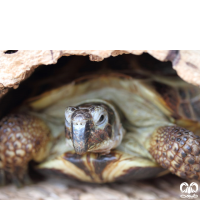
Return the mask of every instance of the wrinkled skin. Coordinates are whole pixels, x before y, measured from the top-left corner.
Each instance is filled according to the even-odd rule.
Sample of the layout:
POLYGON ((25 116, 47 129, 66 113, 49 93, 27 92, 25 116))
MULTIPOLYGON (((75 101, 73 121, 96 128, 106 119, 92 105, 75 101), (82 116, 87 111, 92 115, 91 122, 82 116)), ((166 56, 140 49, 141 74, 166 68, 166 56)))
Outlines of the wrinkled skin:
POLYGON ((115 149, 121 142, 125 132, 120 121, 119 116, 113 105, 105 101, 96 99, 98 100, 91 100, 81 104, 75 107, 68 107, 65 112, 65 131, 67 143, 73 147, 76 153, 82 155, 87 152, 90 152, 106 154, 110 153, 110 149, 115 149))
POLYGON ((169 171, 181 177, 193 178, 200 179, 200 159, 199 130, 200 111, 197 109, 199 101, 198 95, 200 90, 179 80, 175 81, 176 88, 166 79, 160 79, 145 77, 141 78, 135 77, 130 77, 118 74, 107 75, 87 78, 83 81, 77 82, 63 86, 29 101, 18 109, 18 112, 26 112, 29 117, 39 121, 30 125, 32 127, 37 126, 40 132, 25 130, 26 126, 29 122, 23 116, 20 124, 19 122, 15 128, 15 123, 8 123, 13 121, 12 115, 2 119, 0 132, 1 138, 1 149, 0 153, 1 159, 1 175, 0 177, 2 185, 9 179, 16 180, 19 184, 26 183, 27 164, 31 160, 35 160, 41 162, 36 168, 41 171, 50 170, 84 181, 101 183, 133 179, 141 179, 154 177, 162 175, 169 171), (20 151, 28 145, 32 145, 32 152, 24 151, 28 158, 22 162, 10 161, 10 157, 6 157, 7 150, 11 150, 18 156, 16 147, 7 145, 8 141, 16 142, 18 132, 22 133, 20 151), (98 108, 108 112, 108 108, 117 113, 112 123, 107 123, 110 119, 109 115, 106 123, 100 128, 98 123, 101 118, 99 111, 94 111, 99 117, 93 117, 88 108, 96 107, 99 100, 98 108), (91 139, 97 129, 105 130, 104 135, 108 134, 105 138, 105 143, 111 140, 111 145, 102 145, 104 141, 98 141, 91 139), (27 132, 34 137, 23 143, 27 132), (123 136, 123 140, 114 138, 114 133, 123 136), (110 133, 104 126, 110 124, 112 130, 110 133), (82 102, 88 101, 87 107, 84 111, 82 102), (103 104, 104 100, 112 105, 107 107, 103 104), (7 163, 10 163, 12 170, 8 170, 7 163), (125 136, 123 129, 120 125, 121 123, 126 131, 125 136), (83 132, 79 131, 81 126, 83 126, 83 132), (65 123, 66 130, 62 129, 65 123), (68 108, 66 112, 64 117, 64 110, 68 108), (88 135, 85 130, 89 130, 88 135), (45 140, 39 137, 47 138, 45 140), (37 145, 40 145, 39 151, 37 145), (86 128, 86 124, 90 126, 86 128), (120 119, 120 122, 115 121, 120 119))

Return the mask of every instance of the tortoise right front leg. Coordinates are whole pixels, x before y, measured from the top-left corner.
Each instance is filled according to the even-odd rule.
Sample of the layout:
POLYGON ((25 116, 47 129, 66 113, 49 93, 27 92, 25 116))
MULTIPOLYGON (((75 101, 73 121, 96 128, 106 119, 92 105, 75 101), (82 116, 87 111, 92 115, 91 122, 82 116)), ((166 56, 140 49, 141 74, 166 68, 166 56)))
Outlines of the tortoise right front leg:
POLYGON ((12 114, 3 118, 0 122, 0 185, 4 185, 10 181, 14 182, 19 188, 24 184, 28 184, 31 182, 28 175, 28 163, 30 160, 41 161, 46 157, 49 151, 50 147, 51 134, 49 129, 44 122, 40 119, 36 117, 30 115, 24 114, 12 114))
POLYGON ((164 168, 169 169, 172 173, 177 175, 183 178, 192 178, 200 180, 200 137, 195 135, 194 133, 184 128, 176 126, 164 126, 156 129, 148 142, 148 149, 151 154, 157 163, 158 163, 164 168))

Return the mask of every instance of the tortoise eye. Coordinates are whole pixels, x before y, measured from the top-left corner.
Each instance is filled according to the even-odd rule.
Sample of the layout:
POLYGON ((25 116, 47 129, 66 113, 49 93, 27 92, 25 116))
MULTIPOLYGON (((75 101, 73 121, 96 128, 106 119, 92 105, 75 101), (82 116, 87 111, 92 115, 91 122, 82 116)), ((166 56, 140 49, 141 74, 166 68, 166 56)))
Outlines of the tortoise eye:
POLYGON ((101 116, 98 121, 98 123, 99 123, 103 122, 105 117, 103 116, 105 115, 101 115, 101 116))
POLYGON ((75 112, 76 108, 71 106, 70 107, 69 105, 68 110, 73 112, 74 110, 75 112))

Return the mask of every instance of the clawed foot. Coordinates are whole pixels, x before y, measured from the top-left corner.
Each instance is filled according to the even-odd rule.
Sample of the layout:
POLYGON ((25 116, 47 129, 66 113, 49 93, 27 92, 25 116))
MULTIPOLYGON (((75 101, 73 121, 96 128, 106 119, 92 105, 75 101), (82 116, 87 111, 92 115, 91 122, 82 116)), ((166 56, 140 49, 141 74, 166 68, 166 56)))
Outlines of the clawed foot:
POLYGON ((150 144, 150 148, 149 150, 154 159, 163 167, 169 169, 172 173, 177 175, 183 178, 188 178, 192 179, 192 178, 200 180, 200 137, 196 135, 190 131, 180 127, 176 126, 167 126, 163 127, 159 127, 153 134, 151 138, 150 144))
POLYGON ((26 114, 10 114, 2 119, 0 122, 0 186, 13 182, 17 187, 22 187, 23 185, 27 185, 31 183, 31 181, 28 175, 28 164, 31 160, 35 160, 37 162, 41 161, 48 155, 50 147, 49 143, 51 142, 51 136, 50 131, 46 124, 40 119, 36 117, 26 114))
POLYGON ((13 173, 12 175, 11 173, 4 171, 6 170, 0 169, 0 186, 4 186, 9 183, 13 183, 17 186, 16 187, 20 188, 26 185, 28 185, 32 184, 32 181, 29 176, 27 172, 22 175, 22 174, 13 173))

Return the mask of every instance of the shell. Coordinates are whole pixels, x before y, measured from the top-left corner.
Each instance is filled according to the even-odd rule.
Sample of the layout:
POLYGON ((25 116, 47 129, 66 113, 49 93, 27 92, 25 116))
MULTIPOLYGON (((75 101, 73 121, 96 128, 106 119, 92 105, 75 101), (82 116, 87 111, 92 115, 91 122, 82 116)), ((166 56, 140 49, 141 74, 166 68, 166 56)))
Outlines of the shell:
MULTIPOLYGON (((189 127, 194 120, 198 125, 199 117, 199 113, 194 113, 194 107, 190 108, 189 112, 193 113, 190 117, 181 106, 182 100, 190 106, 194 102, 193 98, 199 97, 200 89, 192 90, 195 87, 184 82, 178 78, 173 80, 177 87, 172 87, 172 83, 168 82, 168 79, 152 76, 140 78, 136 76, 134 78, 121 74, 113 74, 108 75, 89 76, 77 80, 70 84, 65 85, 45 93, 28 101, 19 109, 28 111, 31 108, 30 112, 46 121, 56 138, 63 134, 64 115, 64 111, 67 106, 73 106, 80 102, 90 99, 97 98, 102 98, 106 100, 111 101, 120 108, 127 119, 137 127, 142 127, 135 129, 131 128, 131 132, 127 133, 122 143, 118 149, 122 152, 113 152, 112 158, 100 159, 97 154, 89 154, 77 157, 74 153, 70 153, 70 147, 65 147, 65 143, 61 142, 56 143, 62 148, 56 147, 52 152, 56 157, 49 156, 48 161, 39 165, 40 170, 48 169, 63 173, 68 176, 86 181, 103 183, 126 179, 133 177, 136 179, 148 178, 161 175, 165 170, 159 168, 145 148, 145 142, 153 131, 158 127, 162 125, 167 125, 171 122, 181 123, 183 119, 187 121, 189 127), (185 99, 179 93, 181 89, 185 92, 185 99), (109 170, 112 171, 118 170, 118 173, 108 174, 109 170), (178 104, 173 104, 174 98, 178 98, 174 100, 178 104), (115 160, 111 162, 107 162, 108 159, 115 160), (99 169, 101 172, 97 173, 95 169, 99 169), (195 91, 191 97, 191 91, 195 91), (167 115, 170 119, 165 119, 167 115), (102 161, 97 162, 98 158, 102 161), (147 173, 150 169, 151 173, 147 173)), ((60 141, 65 141, 63 137, 60 141)))
POLYGON ((92 153, 86 154, 82 156, 78 155, 73 152, 68 152, 55 159, 53 159, 43 163, 38 167, 39 171, 47 173, 53 171, 59 174, 60 173, 69 177, 72 178, 88 182, 103 183, 118 181, 127 181, 132 179, 137 180, 146 179, 155 177, 160 176, 168 172, 168 170, 165 170, 158 165, 154 162, 144 158, 136 156, 131 155, 117 151, 113 151, 108 155, 110 156, 92 153))
MULTIPOLYGON (((156 128, 162 125, 167 125, 171 123, 181 124, 187 127, 194 125, 194 131, 200 130, 198 125, 199 117, 198 102, 200 90, 182 81, 178 77, 170 79, 152 73, 145 69, 143 75, 136 72, 132 73, 133 69, 138 70, 137 61, 134 67, 133 60, 128 57, 124 56, 125 65, 131 68, 131 74, 133 78, 124 74, 114 73, 107 75, 88 76, 74 81, 71 83, 55 89, 51 89, 47 92, 37 92, 43 87, 39 83, 33 84, 31 89, 35 90, 36 94, 40 93, 40 95, 26 101, 21 107, 16 110, 20 111, 24 111, 43 119, 52 131, 55 143, 50 155, 45 162, 38 165, 38 169, 49 168, 53 170, 62 171, 69 176, 77 177, 92 182, 103 182, 121 180, 133 176, 139 179, 144 178, 161 175, 160 173, 166 170, 159 168, 145 147, 145 143, 156 128), (71 149, 65 145, 63 135, 64 113, 65 107, 75 105, 81 101, 93 98, 101 98, 113 101, 121 110, 126 119, 135 126, 140 128, 129 127, 131 131, 126 134, 124 141, 118 149, 123 153, 113 151, 114 154, 111 160, 116 160, 113 162, 100 162, 98 165, 93 162, 99 159, 98 155, 88 154, 84 156, 74 162, 74 157, 70 155, 71 149), (112 171, 116 170, 120 165, 119 173, 108 177, 108 168, 112 171), (102 173, 95 172, 96 166, 102 173), (153 169, 150 174, 147 173, 149 168, 153 169), (188 109, 184 108, 188 105, 188 109), (138 178, 135 174, 139 174, 138 178)), ((68 69, 66 75, 74 74, 76 68, 73 61, 71 64, 72 68, 68 69)), ((113 62, 114 66, 125 68, 123 63, 113 62)), ((53 79, 49 81, 53 83, 60 79, 53 79)), ((77 72, 81 71, 80 65, 77 72)), ((109 61, 102 62, 102 65, 109 61)), ((90 70, 89 66, 87 70, 90 70)))
POLYGON ((46 161, 42 162, 38 167, 41 171, 41 169, 57 171, 74 178, 85 181, 102 183, 107 182, 111 182, 119 180, 128 180, 128 178, 141 179, 154 177, 163 174, 166 170, 162 168, 153 161, 151 161, 151 156, 143 146, 148 134, 145 137, 145 131, 141 130, 144 134, 140 145, 130 132, 125 135, 129 142, 121 145, 120 144, 119 152, 113 152, 109 154, 109 158, 97 157, 100 154, 88 154, 78 158, 74 153, 70 155, 71 147, 66 145, 64 135, 64 111, 67 106, 73 106, 88 99, 99 98, 114 102, 119 107, 122 109, 127 118, 135 124, 146 123, 146 125, 151 125, 151 130, 147 129, 146 133, 153 131, 155 122, 160 124, 165 121, 162 113, 150 102, 146 106, 146 100, 141 97, 132 95, 133 93, 140 94, 150 97, 152 95, 145 92, 145 87, 152 80, 146 79, 133 79, 129 76, 116 74, 110 74, 112 75, 93 76, 78 80, 45 93, 27 101, 18 110, 29 113, 43 119, 49 127, 55 139, 54 147, 46 161), (144 112, 138 113, 139 115, 132 117, 135 112, 139 109, 139 105, 144 112), (93 171, 98 169, 101 171, 97 172, 93 171), (106 162, 111 159, 113 162, 106 162), (125 100, 128 104, 123 104, 125 100), (114 171, 110 175, 110 171, 114 171))

